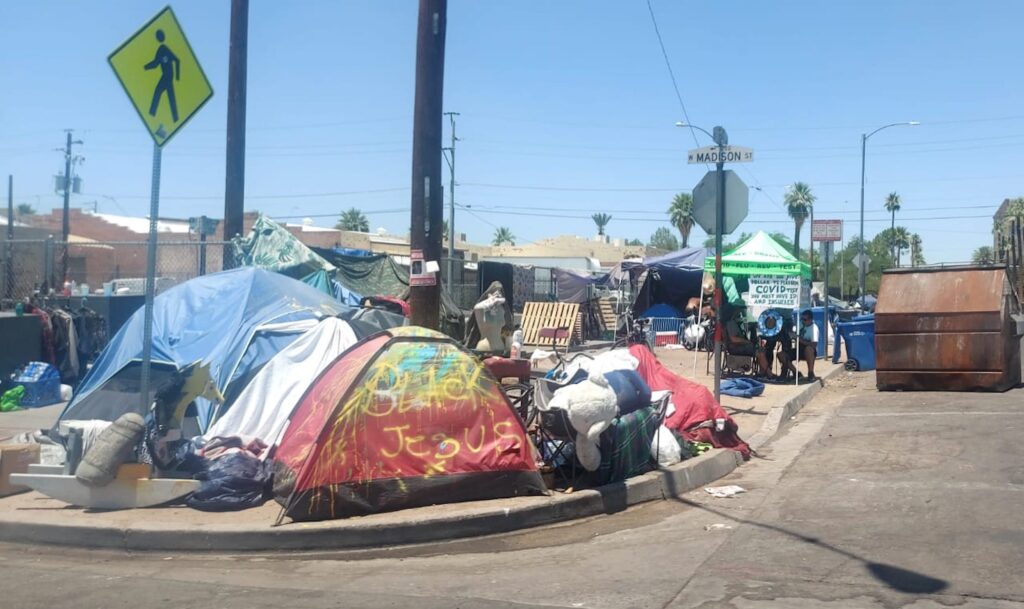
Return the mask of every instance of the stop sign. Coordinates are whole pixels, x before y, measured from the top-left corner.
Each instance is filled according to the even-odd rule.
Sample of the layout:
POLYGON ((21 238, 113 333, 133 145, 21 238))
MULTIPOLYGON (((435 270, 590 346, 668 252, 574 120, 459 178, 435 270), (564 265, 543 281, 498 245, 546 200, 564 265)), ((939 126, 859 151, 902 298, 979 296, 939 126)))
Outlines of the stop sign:
MULTIPOLYGON (((716 234, 716 217, 715 208, 717 200, 718 186, 718 171, 709 171, 692 191, 694 221, 710 235, 716 234)), ((731 170, 725 170, 725 219, 722 233, 731 234, 748 215, 749 189, 736 173, 731 170)))

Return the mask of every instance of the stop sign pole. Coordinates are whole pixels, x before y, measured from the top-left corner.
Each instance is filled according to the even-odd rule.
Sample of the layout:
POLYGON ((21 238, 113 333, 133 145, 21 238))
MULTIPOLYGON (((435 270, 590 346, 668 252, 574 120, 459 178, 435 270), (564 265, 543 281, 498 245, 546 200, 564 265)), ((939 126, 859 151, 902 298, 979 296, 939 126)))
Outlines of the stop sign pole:
MULTIPOLYGON (((715 146, 690 151, 688 160, 690 164, 699 163, 715 162, 717 187, 715 201, 714 225, 715 245, 715 286, 714 303, 717 321, 714 336, 714 395, 716 402, 721 400, 722 354, 724 331, 722 313, 722 296, 723 292, 722 261, 723 237, 726 226, 726 193, 727 175, 724 168, 725 162, 749 162, 753 160, 753 150, 728 146, 728 134, 722 126, 715 126, 712 134, 702 128, 685 123, 676 123, 681 127, 690 127, 702 131, 714 140, 715 146)), ((743 190, 742 209, 741 215, 731 219, 734 224, 729 229, 730 233, 746 214, 746 187, 734 175, 734 179, 743 190)), ((708 183, 702 180, 697 189, 708 183)))

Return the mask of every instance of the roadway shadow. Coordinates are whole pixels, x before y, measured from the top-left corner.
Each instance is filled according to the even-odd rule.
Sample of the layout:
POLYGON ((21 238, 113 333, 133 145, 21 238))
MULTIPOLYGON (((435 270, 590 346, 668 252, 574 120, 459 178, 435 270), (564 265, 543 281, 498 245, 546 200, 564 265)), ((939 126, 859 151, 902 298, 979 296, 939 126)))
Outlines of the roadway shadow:
POLYGON ((674 481, 671 476, 665 476, 664 481, 669 498, 679 503, 714 514, 720 517, 772 531, 827 550, 860 562, 873 577, 895 591, 910 594, 937 594, 950 586, 947 581, 896 566, 869 560, 864 557, 829 544, 818 538, 809 536, 780 526, 737 517, 696 502, 678 496, 674 481))

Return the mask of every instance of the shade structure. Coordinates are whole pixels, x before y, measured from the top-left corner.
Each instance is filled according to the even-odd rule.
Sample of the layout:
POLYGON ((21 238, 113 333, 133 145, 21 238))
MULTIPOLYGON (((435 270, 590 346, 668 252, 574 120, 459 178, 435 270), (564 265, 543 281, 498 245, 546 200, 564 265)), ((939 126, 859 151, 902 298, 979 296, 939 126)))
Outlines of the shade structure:
MULTIPOLYGON (((727 275, 739 276, 762 275, 785 275, 789 276, 796 275, 810 279, 811 269, 808 263, 800 261, 764 231, 759 231, 737 247, 722 254, 722 274, 727 275)), ((704 271, 715 272, 715 256, 711 255, 704 259, 704 271)))
POLYGON ((441 503, 545 493, 545 488, 536 467, 534 452, 523 425, 498 384, 475 357, 445 335, 421 328, 407 327, 388 330, 361 341, 329 365, 303 396, 275 454, 275 497, 283 506, 283 514, 295 520, 322 520, 441 503))

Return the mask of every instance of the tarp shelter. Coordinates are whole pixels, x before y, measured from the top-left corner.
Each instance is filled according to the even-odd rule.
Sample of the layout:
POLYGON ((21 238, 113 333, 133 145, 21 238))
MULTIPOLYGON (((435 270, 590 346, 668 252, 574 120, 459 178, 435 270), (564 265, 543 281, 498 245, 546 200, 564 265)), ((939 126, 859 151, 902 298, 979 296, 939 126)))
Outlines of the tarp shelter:
POLYGON ((252 266, 280 273, 296 279, 302 279, 318 271, 325 271, 328 276, 336 272, 333 264, 314 252, 283 227, 265 216, 259 215, 247 237, 234 237, 231 242, 232 246, 234 266, 252 266))
POLYGON ((368 255, 348 255, 333 249, 313 248, 313 252, 333 265, 336 269, 334 276, 335 281, 356 300, 366 296, 381 295, 399 297, 409 285, 409 272, 407 268, 395 262, 389 255, 384 254, 368 255))
MULTIPOLYGON (((157 296, 154 301, 152 341, 153 381, 150 386, 151 393, 172 373, 198 361, 210 364, 210 375, 230 404, 253 375, 275 354, 324 317, 355 312, 327 295, 303 283, 280 274, 250 266, 199 277, 178 285, 157 296)), ((122 327, 102 352, 82 382, 77 394, 61 415, 60 419, 93 419, 112 420, 128 412, 143 413, 139 392, 144 331, 144 309, 139 309, 122 327)), ((201 397, 197 402, 200 427, 205 428, 213 405, 201 397)))
POLYGON ((646 278, 639 289, 633 305, 633 311, 638 314, 659 303, 669 304, 681 309, 685 307, 687 299, 700 294, 703 275, 704 261, 711 251, 707 248, 692 247, 683 249, 660 256, 645 258, 641 267, 647 271, 646 278))
POLYGON ((546 493, 536 466, 534 452, 522 423, 496 381, 475 357, 444 335, 423 328, 407 327, 389 330, 362 341, 331 363, 304 394, 275 454, 275 497, 283 506, 282 516, 304 521, 329 519, 432 504, 546 493))
POLYGON ((327 318, 300 336, 276 355, 255 375, 224 415, 214 421, 205 434, 206 438, 240 435, 259 438, 272 447, 279 439, 300 398, 326 367, 358 340, 357 334, 349 323, 337 318, 327 318))

